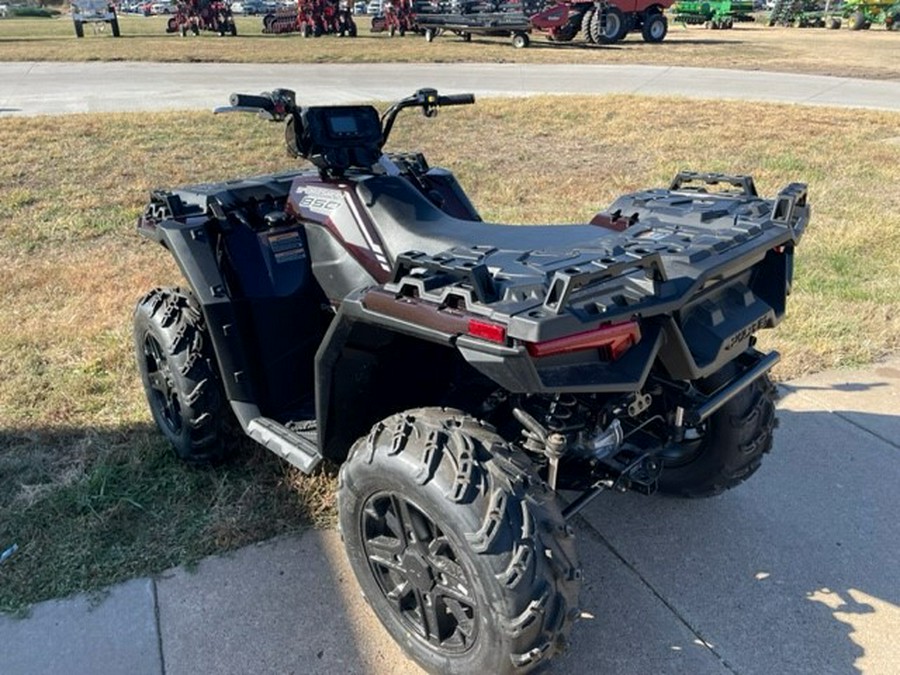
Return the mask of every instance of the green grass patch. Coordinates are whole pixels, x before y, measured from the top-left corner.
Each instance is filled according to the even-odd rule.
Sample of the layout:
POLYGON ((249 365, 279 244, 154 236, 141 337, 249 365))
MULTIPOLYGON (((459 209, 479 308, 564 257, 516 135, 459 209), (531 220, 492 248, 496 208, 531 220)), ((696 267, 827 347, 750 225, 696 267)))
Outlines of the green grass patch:
MULTIPOLYGON (((12 611, 38 600, 95 588, 329 520, 333 517, 332 475, 302 476, 249 442, 234 462, 207 470, 179 464, 151 424, 132 355, 131 312, 137 299, 153 286, 180 283, 179 272, 164 250, 138 238, 133 226, 151 188, 253 175, 296 166, 281 147, 281 128, 249 117, 196 113, 70 115, 49 119, 0 118, 0 142, 5 152, 0 168, 0 406, 0 551, 17 542, 20 551, 0 566, 0 608, 12 611)), ((795 285, 786 320, 777 330, 762 333, 762 344, 785 355, 776 373, 782 379, 822 369, 867 363, 900 349, 900 197, 884 187, 900 184, 894 139, 900 126, 900 114, 742 103, 612 96, 491 100, 443 112, 435 121, 410 114, 399 119, 391 146, 396 150, 422 150, 433 165, 452 167, 487 221, 520 223, 585 222, 622 192, 666 184, 680 168, 754 174, 761 193, 771 195, 790 181, 809 181, 813 220, 798 251, 795 285)))
MULTIPOLYGON (((370 33, 371 17, 358 16, 359 37, 353 39, 328 36, 307 40, 297 34, 263 35, 261 17, 235 17, 239 36, 222 38, 210 31, 186 38, 165 32, 168 16, 120 15, 121 38, 113 38, 106 24, 87 24, 84 38, 76 39, 70 15, 51 19, 0 21, 0 61, 146 61, 248 63, 457 63, 646 64, 650 65, 731 68, 885 79, 900 79, 900 41, 888 31, 873 30, 864 35, 851 31, 808 31, 744 23, 728 31, 710 31, 698 26, 672 25, 664 42, 655 46, 642 42, 639 32, 612 46, 589 45, 579 36, 571 43, 550 43, 537 32, 529 49, 514 49, 507 38, 474 36, 470 43, 448 34, 428 44, 421 35, 409 34, 402 38, 370 33)), ((753 120, 747 119, 747 128, 753 128, 753 120)))

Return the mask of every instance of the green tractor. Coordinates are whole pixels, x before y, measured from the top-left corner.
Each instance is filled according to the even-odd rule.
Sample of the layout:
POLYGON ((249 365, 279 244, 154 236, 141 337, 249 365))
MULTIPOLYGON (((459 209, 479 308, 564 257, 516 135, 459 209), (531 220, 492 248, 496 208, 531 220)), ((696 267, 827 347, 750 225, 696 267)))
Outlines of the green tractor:
POLYGON ((731 29, 736 22, 747 22, 755 20, 752 15, 753 7, 753 0, 679 0, 673 7, 674 21, 684 24, 701 25, 714 29, 731 29))

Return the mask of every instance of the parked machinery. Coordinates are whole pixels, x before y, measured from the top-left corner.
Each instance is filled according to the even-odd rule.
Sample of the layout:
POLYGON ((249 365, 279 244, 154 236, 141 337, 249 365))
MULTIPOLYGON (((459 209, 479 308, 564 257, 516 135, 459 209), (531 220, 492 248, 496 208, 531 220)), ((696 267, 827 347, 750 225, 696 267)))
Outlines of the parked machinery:
POLYGON ((841 18, 830 14, 830 3, 826 0, 776 0, 769 14, 768 25, 772 26, 821 27, 827 26, 837 30, 841 25, 841 18))
POLYGON ((754 22, 752 0, 679 0, 673 7, 674 16, 673 20, 681 24, 703 25, 708 28, 715 29, 731 29, 736 22, 754 22))
POLYGON ((842 2, 832 2, 828 0, 776 0, 769 17, 769 26, 826 27, 838 30, 845 22, 851 30, 867 30, 874 24, 884 25, 887 30, 900 30, 900 0, 846 0, 842 2))
POLYGON ((416 8, 411 0, 386 0, 383 5, 382 12, 373 16, 371 24, 371 33, 387 32, 392 37, 398 33, 402 38, 407 32, 418 32, 416 8))
POLYGON ((841 14, 848 23, 851 30, 867 30, 874 24, 884 25, 887 30, 900 30, 900 2, 893 0, 847 0, 842 4, 841 14))
POLYGON ((74 0, 71 5, 75 33, 78 38, 84 38, 84 24, 92 24, 97 29, 102 30, 108 22, 113 37, 120 37, 120 31, 115 6, 107 0, 74 0))
POLYGON ((599 44, 610 44, 621 41, 631 32, 640 32, 644 42, 655 43, 661 42, 667 34, 668 22, 662 11, 673 5, 674 0, 608 0, 604 3, 605 11, 593 11, 590 16, 588 29, 585 33, 586 40, 599 44))
POLYGON ((181 0, 177 3, 175 14, 168 19, 166 33, 179 33, 185 37, 189 32, 198 36, 201 30, 216 32, 221 36, 228 34, 232 36, 237 36, 237 30, 229 4, 221 0, 181 0))
POLYGON ((454 14, 442 9, 419 13, 416 23, 429 42, 441 33, 447 31, 457 34, 467 41, 473 35, 509 35, 515 47, 526 47, 530 42, 529 34, 535 31, 545 33, 551 42, 570 42, 580 33, 587 43, 609 44, 620 41, 631 31, 640 31, 646 42, 660 42, 666 37, 668 24, 663 10, 671 5, 673 0, 587 0, 563 2, 547 2, 540 0, 523 0, 500 3, 474 3, 460 6, 454 14))
POLYGON ((347 0, 300 0, 295 8, 283 8, 268 14, 263 18, 263 33, 282 33, 299 32, 304 37, 317 37, 328 34, 335 34, 341 37, 357 37, 357 27, 347 0))

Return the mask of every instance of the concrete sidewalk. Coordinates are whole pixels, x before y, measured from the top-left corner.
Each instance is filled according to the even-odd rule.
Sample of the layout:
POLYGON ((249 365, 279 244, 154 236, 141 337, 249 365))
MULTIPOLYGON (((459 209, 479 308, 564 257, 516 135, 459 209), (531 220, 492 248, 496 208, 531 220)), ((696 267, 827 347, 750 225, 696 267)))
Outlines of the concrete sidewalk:
MULTIPOLYGON (((600 497, 575 524, 585 579, 581 605, 590 616, 575 626, 570 650, 551 665, 550 673, 688 673, 692 675, 799 673, 896 673, 900 657, 900 489, 900 364, 900 358, 859 371, 820 374, 783 385, 776 447, 752 482, 712 500, 684 501, 627 494, 600 497)), ((192 572, 177 568, 154 579, 139 579, 111 588, 102 600, 79 597, 37 604, 27 619, 0 618, 0 672, 7 674, 142 674, 335 673, 399 674, 417 672, 367 610, 334 531, 310 531, 205 560, 192 572)))
POLYGON ((631 94, 773 102, 900 111, 900 81, 858 79, 804 74, 670 66, 603 64, 529 64, 503 63, 405 64, 399 70, 395 64, 261 64, 104 62, 62 63, 0 62, 0 116, 155 110, 208 109, 225 105, 230 91, 253 93, 280 87, 295 89, 303 105, 347 104, 368 100, 397 100, 426 85, 446 93, 472 92, 479 96, 523 96, 535 94, 631 94))

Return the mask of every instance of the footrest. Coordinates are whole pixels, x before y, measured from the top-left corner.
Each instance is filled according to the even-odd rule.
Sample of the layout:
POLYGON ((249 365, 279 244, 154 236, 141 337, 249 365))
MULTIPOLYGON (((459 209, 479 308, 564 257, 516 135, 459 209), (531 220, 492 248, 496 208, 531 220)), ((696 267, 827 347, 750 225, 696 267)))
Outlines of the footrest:
POLYGON ((258 417, 251 420, 246 428, 249 436, 305 473, 309 474, 313 471, 322 459, 315 441, 305 435, 300 434, 269 418, 263 417, 258 417))

